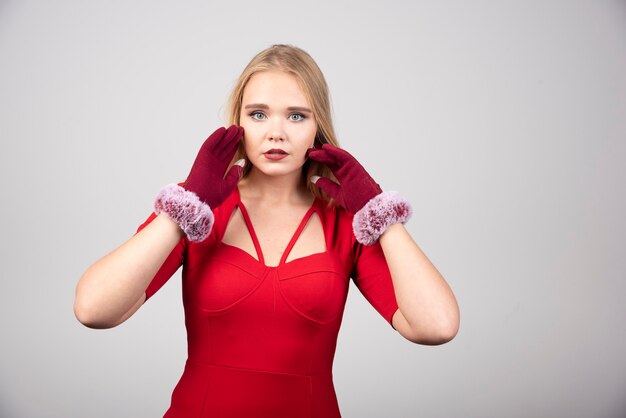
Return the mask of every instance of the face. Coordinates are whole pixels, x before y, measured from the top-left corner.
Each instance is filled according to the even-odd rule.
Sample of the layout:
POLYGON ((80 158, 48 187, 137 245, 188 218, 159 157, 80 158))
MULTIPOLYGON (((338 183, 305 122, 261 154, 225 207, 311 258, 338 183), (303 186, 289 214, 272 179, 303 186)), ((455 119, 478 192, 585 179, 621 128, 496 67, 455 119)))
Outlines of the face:
POLYGON ((253 166, 253 170, 258 170, 267 175, 273 176, 293 174, 300 174, 304 163, 306 150, 313 145, 318 126, 314 119, 310 104, 294 76, 283 71, 266 71, 254 74, 248 82, 244 90, 239 124, 244 128, 244 144, 246 154, 253 166))

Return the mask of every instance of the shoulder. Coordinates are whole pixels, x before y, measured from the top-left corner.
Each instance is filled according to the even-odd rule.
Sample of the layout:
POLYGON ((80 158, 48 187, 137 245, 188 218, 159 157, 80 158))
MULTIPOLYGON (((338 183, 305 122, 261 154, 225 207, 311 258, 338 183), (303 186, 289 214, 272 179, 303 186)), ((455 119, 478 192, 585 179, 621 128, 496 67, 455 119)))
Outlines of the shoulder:
POLYGON ((217 219, 218 215, 229 213, 236 206, 239 201, 239 194, 236 187, 229 195, 220 205, 215 208, 211 208, 213 212, 217 219))
POLYGON ((347 211, 342 207, 330 204, 322 199, 317 199, 317 205, 324 228, 325 234, 329 234, 332 236, 331 240, 335 249, 342 253, 349 253, 353 256, 358 244, 354 235, 352 226, 354 215, 347 211))

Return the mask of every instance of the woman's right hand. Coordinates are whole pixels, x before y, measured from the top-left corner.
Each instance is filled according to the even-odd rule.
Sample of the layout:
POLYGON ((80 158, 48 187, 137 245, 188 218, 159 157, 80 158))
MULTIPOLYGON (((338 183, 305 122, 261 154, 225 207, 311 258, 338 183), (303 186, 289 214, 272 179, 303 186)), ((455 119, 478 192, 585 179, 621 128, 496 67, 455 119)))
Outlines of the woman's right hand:
POLYGON ((224 174, 237 149, 239 141, 243 136, 244 128, 233 125, 228 128, 221 127, 211 134, 202 145, 186 180, 182 186, 187 190, 194 193, 205 203, 213 209, 219 206, 234 190, 243 170, 243 160, 238 161, 229 171, 224 178, 224 174))

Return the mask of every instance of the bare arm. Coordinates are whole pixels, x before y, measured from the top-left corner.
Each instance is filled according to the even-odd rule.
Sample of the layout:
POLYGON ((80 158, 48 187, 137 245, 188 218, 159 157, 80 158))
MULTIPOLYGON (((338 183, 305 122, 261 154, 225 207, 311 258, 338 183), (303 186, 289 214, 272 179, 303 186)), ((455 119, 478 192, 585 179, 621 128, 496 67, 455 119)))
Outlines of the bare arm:
POLYGON ((402 224, 396 224, 389 227, 380 238, 380 243, 389 267, 399 308, 393 318, 393 326, 402 335, 409 340, 416 343, 430 345, 441 344, 452 340, 458 331, 460 319, 458 304, 452 291, 440 273, 416 244, 402 224))
POLYGON ((146 288, 161 266, 183 235, 182 231, 176 223, 164 215, 158 215, 153 221, 122 245, 90 266, 81 277, 77 285, 74 312, 80 322, 89 328, 109 328, 117 326, 134 314, 144 302, 146 288))
POLYGON ((119 325, 135 313, 145 300, 145 290, 163 265, 184 234, 182 228, 193 234, 187 237, 192 241, 200 241, 208 236, 212 227, 213 215, 211 208, 217 208, 234 190, 243 170, 244 160, 239 160, 226 171, 237 150, 243 135, 243 128, 233 125, 228 128, 218 128, 202 144, 189 174, 184 183, 167 185, 160 192, 155 203, 155 210, 170 215, 160 215, 125 243, 89 267, 78 282, 74 307, 75 315, 80 322, 91 328, 109 328, 119 325))

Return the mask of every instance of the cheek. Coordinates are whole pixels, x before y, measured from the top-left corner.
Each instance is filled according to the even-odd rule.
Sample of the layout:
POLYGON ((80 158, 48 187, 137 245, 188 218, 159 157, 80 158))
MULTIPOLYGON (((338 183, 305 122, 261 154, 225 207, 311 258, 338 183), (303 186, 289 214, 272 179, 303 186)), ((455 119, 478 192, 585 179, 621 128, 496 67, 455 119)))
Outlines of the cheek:
POLYGON ((240 126, 244 128, 244 137, 245 139, 248 135, 248 133, 254 130, 253 126, 246 120, 240 120, 239 125, 240 126))
POLYGON ((252 155, 254 155, 254 152, 251 145, 251 141, 246 139, 244 135, 243 149, 245 154, 248 158, 252 155))
POLYGON ((247 150, 259 141, 260 133, 257 125, 253 123, 243 121, 238 125, 244 128, 243 144, 247 150))
POLYGON ((313 123, 309 123, 303 126, 294 126, 293 130, 290 133, 290 137, 295 141, 307 143, 307 147, 312 143, 316 135, 317 131, 317 125, 313 123))

